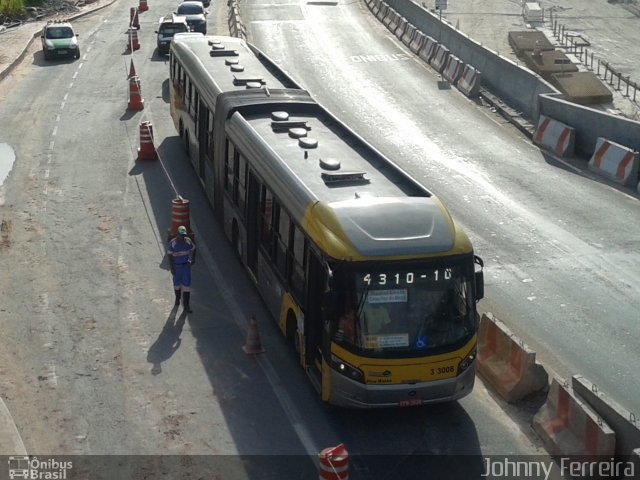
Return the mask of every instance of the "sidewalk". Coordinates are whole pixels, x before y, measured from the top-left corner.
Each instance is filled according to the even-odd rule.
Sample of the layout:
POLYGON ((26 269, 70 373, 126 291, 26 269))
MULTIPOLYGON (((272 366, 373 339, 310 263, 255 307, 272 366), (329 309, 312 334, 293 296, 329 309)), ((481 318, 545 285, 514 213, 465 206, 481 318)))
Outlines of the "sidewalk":
POLYGON ((0 81, 2 81, 23 58, 32 41, 38 38, 41 31, 48 20, 63 19, 68 19, 72 21, 75 19, 111 5, 116 0, 99 0, 78 7, 78 11, 70 15, 59 15, 46 18, 48 19, 27 22, 17 27, 10 28, 0 32, 0 44, 3 46, 0 54, 0 81))

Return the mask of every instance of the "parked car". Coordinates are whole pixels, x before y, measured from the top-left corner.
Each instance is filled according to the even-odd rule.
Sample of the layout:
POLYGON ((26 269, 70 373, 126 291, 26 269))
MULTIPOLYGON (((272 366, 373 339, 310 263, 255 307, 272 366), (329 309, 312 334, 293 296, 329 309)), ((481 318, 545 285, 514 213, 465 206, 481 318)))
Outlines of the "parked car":
POLYGON ((78 41, 78 36, 69 22, 65 21, 49 21, 43 28, 41 35, 42 50, 44 55, 44 58, 48 60, 53 58, 62 57, 72 57, 76 59, 80 57, 80 51, 78 41))
POLYGON ((207 31, 206 15, 209 13, 205 8, 202 1, 187 0, 179 4, 176 14, 186 17, 187 22, 192 32, 200 32, 206 35, 207 31))
POLYGON ((159 21, 158 28, 155 32, 157 35, 157 49, 159 54, 168 54, 171 40, 175 34, 189 32, 189 27, 185 17, 173 14, 171 14, 164 17, 161 17, 159 21))

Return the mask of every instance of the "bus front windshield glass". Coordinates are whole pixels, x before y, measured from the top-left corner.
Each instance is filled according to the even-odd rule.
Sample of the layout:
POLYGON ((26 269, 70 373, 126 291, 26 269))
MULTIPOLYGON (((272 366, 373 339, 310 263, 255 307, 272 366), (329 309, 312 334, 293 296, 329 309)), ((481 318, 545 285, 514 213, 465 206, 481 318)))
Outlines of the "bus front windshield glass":
POLYGON ((458 263, 446 265, 419 264, 411 268, 398 268, 358 270, 352 273, 343 294, 334 337, 335 341, 345 346, 375 356, 419 356, 438 353, 461 347, 475 332, 475 326, 472 294, 473 266, 458 263))

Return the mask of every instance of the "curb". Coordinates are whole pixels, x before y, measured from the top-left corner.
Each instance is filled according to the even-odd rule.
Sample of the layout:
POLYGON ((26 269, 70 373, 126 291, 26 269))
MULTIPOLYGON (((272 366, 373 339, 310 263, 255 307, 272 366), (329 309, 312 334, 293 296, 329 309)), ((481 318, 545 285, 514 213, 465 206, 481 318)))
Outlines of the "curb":
POLYGON ((0 396, 0 431, 3 435, 0 435, 0 455, 22 455, 26 456, 27 452, 17 427, 11 415, 2 398, 0 396))
MULTIPOLYGON (((41 28, 38 28, 31 37, 26 43, 20 54, 5 67, 0 73, 0 81, 4 79, 23 59, 25 55, 33 40, 38 37, 40 32, 41 28)), ((117 0, 112 0, 95 8, 84 11, 72 16, 66 17, 67 19, 71 21, 84 16, 90 14, 107 7, 113 4, 117 0)))

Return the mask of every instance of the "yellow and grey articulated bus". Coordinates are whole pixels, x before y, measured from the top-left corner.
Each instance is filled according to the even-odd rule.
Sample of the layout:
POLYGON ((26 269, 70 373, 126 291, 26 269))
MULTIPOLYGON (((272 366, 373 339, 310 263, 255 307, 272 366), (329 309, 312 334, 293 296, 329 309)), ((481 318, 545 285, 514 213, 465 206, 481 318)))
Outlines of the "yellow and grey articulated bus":
POLYGON ((171 114, 189 155, 226 234, 279 325, 324 401, 341 406, 370 408, 417 405, 458 399, 470 393, 474 385, 477 332, 476 302, 483 296, 482 260, 473 253, 472 245, 438 198, 327 111, 282 70, 258 50, 237 38, 177 36, 170 47, 171 114))

